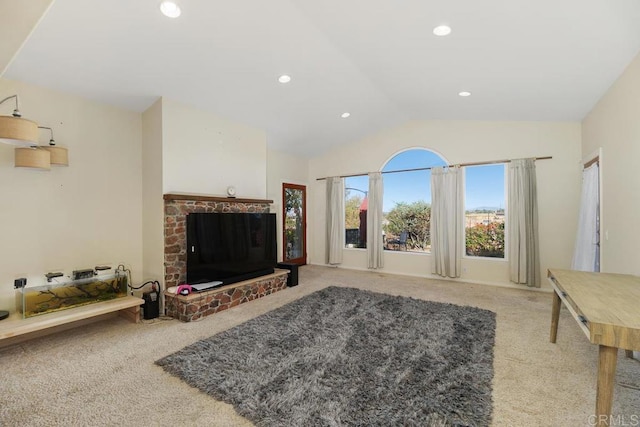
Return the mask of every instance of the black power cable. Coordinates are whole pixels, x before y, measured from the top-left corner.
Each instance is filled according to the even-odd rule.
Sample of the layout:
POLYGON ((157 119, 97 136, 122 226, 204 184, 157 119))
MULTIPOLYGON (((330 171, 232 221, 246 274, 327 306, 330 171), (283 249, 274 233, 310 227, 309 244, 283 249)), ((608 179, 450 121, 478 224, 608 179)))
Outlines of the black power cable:
POLYGON ((131 295, 133 295, 133 290, 139 290, 149 284, 152 284, 152 290, 157 290, 158 294, 160 291, 160 285, 158 280, 152 280, 145 282, 139 286, 136 287, 132 285, 131 273, 130 269, 127 269, 123 264, 117 265, 116 271, 121 271, 127 274, 128 278, 128 287, 132 290, 131 295))

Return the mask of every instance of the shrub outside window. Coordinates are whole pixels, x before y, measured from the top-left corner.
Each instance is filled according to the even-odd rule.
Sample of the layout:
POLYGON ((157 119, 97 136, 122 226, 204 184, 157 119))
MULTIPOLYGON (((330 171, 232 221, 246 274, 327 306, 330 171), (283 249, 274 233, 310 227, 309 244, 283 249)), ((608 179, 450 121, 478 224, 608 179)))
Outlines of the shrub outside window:
POLYGON ((491 165, 474 166, 465 168, 465 255, 473 257, 505 258, 505 165, 501 164, 491 165))

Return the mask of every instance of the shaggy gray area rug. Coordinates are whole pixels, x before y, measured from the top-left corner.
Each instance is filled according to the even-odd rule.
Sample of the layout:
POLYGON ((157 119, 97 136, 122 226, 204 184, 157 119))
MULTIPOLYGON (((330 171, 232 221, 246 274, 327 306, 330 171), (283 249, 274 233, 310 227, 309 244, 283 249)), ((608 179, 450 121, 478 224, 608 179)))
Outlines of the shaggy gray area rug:
POLYGON ((495 330, 495 313, 481 309, 419 300, 341 287, 330 287, 309 295, 224 332, 193 344, 156 362, 167 371, 215 398, 232 404, 238 413, 260 426, 450 426, 485 426, 490 424, 492 407, 491 392, 495 330))

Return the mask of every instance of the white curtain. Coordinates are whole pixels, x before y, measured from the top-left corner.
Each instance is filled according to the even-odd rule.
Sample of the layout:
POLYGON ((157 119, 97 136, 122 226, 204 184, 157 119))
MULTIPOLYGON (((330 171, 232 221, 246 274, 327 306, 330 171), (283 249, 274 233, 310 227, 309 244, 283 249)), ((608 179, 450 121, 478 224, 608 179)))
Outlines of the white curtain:
POLYGON ((431 169, 431 179, 432 201, 430 226, 431 250, 433 262, 432 269, 433 273, 442 276, 459 277, 461 272, 461 257, 463 241, 463 220, 462 181, 460 168, 456 166, 451 168, 435 167, 431 169))
POLYGON ((332 177, 326 179, 326 188, 327 192, 326 205, 326 263, 334 265, 342 263, 342 252, 344 244, 343 240, 344 230, 344 187, 343 180, 339 177, 332 177))
POLYGON ((580 210, 578 221, 578 231, 576 239, 572 264, 572 269, 577 270, 595 272, 599 271, 599 223, 599 173, 598 164, 594 163, 589 167, 583 170, 583 177, 580 210))
POLYGON ((535 164, 534 159, 519 159, 511 161, 509 165, 508 210, 507 232, 510 275, 510 280, 515 283, 524 284, 531 287, 540 287, 540 275, 538 233, 537 194, 535 164))
POLYGON ((376 269, 383 268, 384 264, 383 259, 383 237, 382 232, 383 210, 383 183, 382 176, 380 172, 369 173, 368 211, 367 209, 367 248, 368 268, 376 269))

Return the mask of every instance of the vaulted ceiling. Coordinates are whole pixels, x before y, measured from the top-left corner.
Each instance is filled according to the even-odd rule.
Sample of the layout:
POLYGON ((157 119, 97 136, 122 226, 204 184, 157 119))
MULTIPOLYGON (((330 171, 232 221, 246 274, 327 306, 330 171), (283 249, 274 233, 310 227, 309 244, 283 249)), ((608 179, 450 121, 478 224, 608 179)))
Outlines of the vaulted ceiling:
MULTIPOLYGON (((49 1, 39 0, 44 15, 29 37, 6 68, 3 77, 40 85, 137 111, 143 111, 161 95, 267 131, 269 147, 307 156, 317 155, 332 146, 350 142, 376 131, 413 119, 520 120, 580 121, 640 50, 640 3, 636 0, 404 0, 400 1, 378 0, 176 0, 182 11, 180 18, 170 19, 159 13, 159 0, 55 0, 47 11, 49 1), (447 37, 434 36, 433 28, 444 23, 453 29, 447 37), (281 84, 277 78, 284 73, 291 76, 291 83, 281 84), (459 97, 460 91, 471 91, 471 96, 459 97), (343 112, 352 113, 348 119, 340 118, 343 112)), ((29 15, 28 2, 0 0, 1 11, 29 15)))

